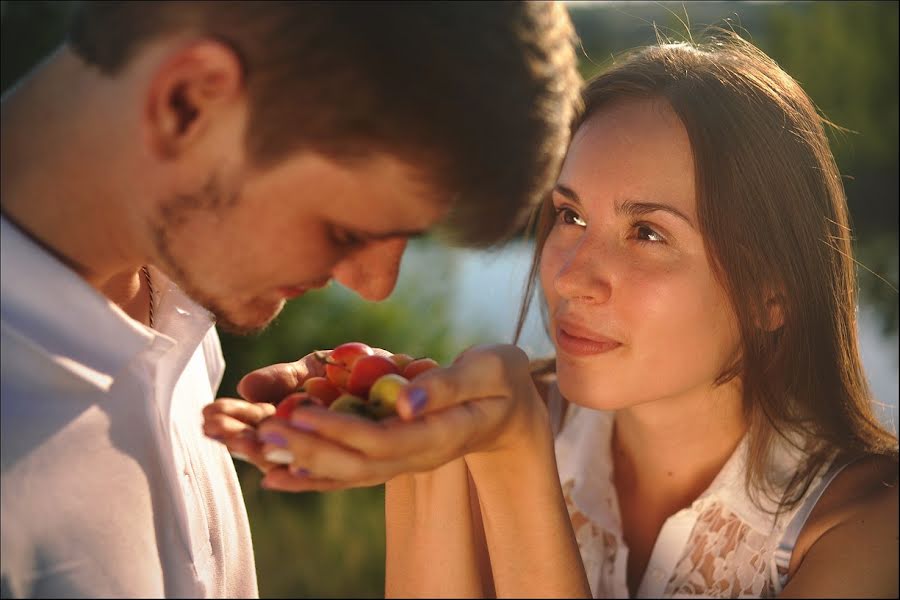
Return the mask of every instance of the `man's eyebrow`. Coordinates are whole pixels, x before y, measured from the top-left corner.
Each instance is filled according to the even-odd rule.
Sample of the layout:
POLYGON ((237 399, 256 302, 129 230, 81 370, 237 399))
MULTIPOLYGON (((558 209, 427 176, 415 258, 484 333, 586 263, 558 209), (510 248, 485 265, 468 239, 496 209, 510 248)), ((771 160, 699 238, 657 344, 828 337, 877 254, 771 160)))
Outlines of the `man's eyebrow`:
MULTIPOLYGON (((673 206, 668 204, 656 202, 645 202, 633 200, 626 200, 616 205, 616 213, 636 217, 659 211, 667 212, 683 220, 690 226, 695 229, 697 229, 691 218, 673 206)), ((575 191, 561 184, 556 184, 553 191, 563 196, 569 200, 577 204, 582 204, 581 199, 575 191)))

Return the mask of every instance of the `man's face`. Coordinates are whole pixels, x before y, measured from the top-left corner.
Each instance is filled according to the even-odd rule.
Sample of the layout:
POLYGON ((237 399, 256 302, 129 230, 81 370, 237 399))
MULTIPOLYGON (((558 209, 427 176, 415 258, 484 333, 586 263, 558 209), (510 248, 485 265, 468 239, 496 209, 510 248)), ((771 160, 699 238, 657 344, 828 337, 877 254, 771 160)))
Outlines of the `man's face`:
POLYGON ((173 192, 162 202, 152 224, 153 242, 162 267, 189 296, 215 314, 219 325, 228 332, 249 333, 263 329, 280 311, 287 299, 324 285, 333 278, 368 300, 383 300, 393 291, 407 238, 433 226, 447 210, 413 167, 388 154, 377 154, 349 166, 313 153, 303 151, 266 170, 259 170, 224 162, 209 170, 203 184, 195 184, 190 191, 173 192))

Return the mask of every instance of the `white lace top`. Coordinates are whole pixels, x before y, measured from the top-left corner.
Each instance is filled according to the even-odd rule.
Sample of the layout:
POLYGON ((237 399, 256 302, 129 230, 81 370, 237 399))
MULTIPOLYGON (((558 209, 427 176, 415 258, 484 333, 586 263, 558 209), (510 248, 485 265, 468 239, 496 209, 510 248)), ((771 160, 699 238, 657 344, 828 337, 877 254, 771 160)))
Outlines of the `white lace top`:
MULTIPOLYGON (((799 506, 777 519, 756 507, 747 494, 744 483, 745 439, 739 445, 709 487, 688 507, 671 516, 661 529, 637 593, 638 598, 689 597, 735 598, 776 596, 786 584, 788 566, 797 537, 814 505, 840 468, 826 465, 812 483, 799 506)), ((624 543, 617 497, 614 487, 610 448, 614 413, 587 409, 570 404, 555 443, 560 479, 593 596, 597 598, 629 598, 626 578, 628 549, 624 543)), ((798 464, 799 456, 784 445, 774 453, 773 466, 778 481, 787 482, 798 464)))

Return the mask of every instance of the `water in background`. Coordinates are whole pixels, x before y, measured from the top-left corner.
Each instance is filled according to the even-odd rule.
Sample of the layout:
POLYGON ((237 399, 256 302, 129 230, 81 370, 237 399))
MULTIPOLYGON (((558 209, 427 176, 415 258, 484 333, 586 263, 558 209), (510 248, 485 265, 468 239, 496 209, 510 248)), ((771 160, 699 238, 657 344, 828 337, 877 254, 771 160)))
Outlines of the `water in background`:
MULTIPOLYGON (((481 341, 511 342, 513 335, 521 296, 531 257, 531 245, 526 242, 513 242, 501 249, 492 252, 451 249, 424 243, 413 244, 405 257, 401 274, 401 282, 405 271, 428 272, 429 266, 439 262, 450 261, 455 275, 452 281, 446 281, 447 293, 453 296, 454 322, 461 345, 481 341)), ((863 303, 859 312, 859 330, 862 360, 874 394, 883 405, 878 407, 880 419, 896 434, 898 428, 898 336, 896 332, 888 336, 882 335, 880 317, 874 309, 863 303)), ((543 329, 536 307, 533 303, 520 344, 532 357, 552 354, 552 346, 543 329)))

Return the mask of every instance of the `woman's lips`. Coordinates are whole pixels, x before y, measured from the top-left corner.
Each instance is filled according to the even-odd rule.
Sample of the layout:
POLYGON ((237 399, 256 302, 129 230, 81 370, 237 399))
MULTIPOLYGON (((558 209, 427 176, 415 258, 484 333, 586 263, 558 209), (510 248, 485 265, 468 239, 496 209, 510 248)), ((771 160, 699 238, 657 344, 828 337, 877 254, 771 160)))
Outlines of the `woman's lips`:
POLYGON ((594 336, 590 338, 582 337, 569 332, 563 325, 559 325, 556 332, 557 343, 560 350, 567 354, 574 356, 588 356, 602 354, 614 350, 622 345, 620 342, 599 336, 594 336))

